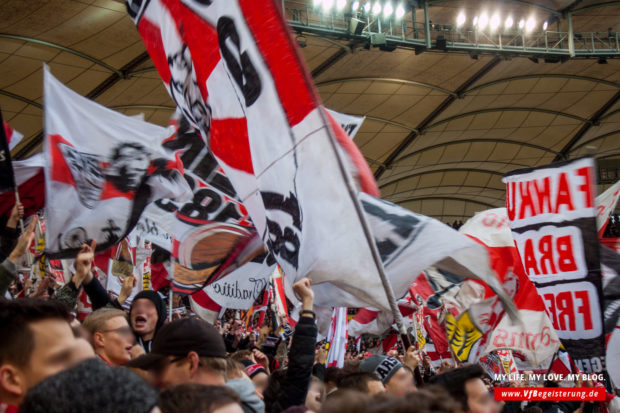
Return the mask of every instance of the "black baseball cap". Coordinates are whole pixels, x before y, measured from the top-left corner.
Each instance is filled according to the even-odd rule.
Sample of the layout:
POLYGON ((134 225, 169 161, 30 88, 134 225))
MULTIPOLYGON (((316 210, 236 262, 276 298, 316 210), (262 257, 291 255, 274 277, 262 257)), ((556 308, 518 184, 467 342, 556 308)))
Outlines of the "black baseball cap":
POLYGON ((210 324, 202 320, 195 318, 184 318, 165 325, 158 331, 153 341, 151 348, 151 352, 128 362, 123 366, 137 368, 148 370, 156 367, 168 356, 186 356, 189 352, 193 351, 197 353, 199 357, 209 357, 226 358, 226 350, 224 340, 217 330, 210 324))

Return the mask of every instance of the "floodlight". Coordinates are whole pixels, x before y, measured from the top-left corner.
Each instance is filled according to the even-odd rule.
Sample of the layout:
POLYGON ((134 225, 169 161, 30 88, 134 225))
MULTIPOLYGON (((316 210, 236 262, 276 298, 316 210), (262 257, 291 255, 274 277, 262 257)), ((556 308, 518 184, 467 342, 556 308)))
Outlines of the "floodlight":
POLYGON ((512 28, 512 27, 514 23, 513 18, 510 16, 508 16, 505 22, 505 28, 508 29, 512 28))
POLYGON ((478 16, 475 16, 473 20, 473 24, 475 27, 478 23, 478 16))
POLYGON ((364 4, 364 8, 363 6, 365 12, 368 13, 370 11, 371 7, 371 5, 369 1, 368 1, 364 4))
POLYGON ((492 31, 496 30, 499 26, 501 21, 498 13, 495 13, 492 17, 490 21, 490 28, 492 31))
POLYGON ((337 10, 343 10, 346 5, 347 1, 348 0, 337 0, 336 5, 337 10))
POLYGON ((382 8, 380 3, 377 0, 372 7, 372 12, 376 15, 378 15, 381 11, 382 8))
POLYGON ((397 19, 398 19, 402 18, 405 14, 405 9, 403 5, 401 4, 399 4, 396 9, 395 15, 397 19))
POLYGON ((478 25, 482 31, 483 30, 484 30, 488 24, 489 20, 488 14, 486 12, 482 12, 478 20, 478 25))
POLYGON ((525 25, 525 21, 524 19, 520 19, 520 20, 518 24, 519 29, 523 29, 525 25))
POLYGON ((464 12, 460 12, 457 17, 457 25, 458 27, 462 26, 465 22, 466 20, 466 16, 464 12))
POLYGON ((334 4, 334 0, 323 0, 322 3, 323 9, 326 13, 327 12, 332 8, 334 4))
POLYGON ((536 23, 534 18, 533 17, 529 17, 526 22, 525 24, 525 28, 527 32, 528 32, 532 31, 535 27, 536 23))
POLYGON ((544 21, 543 26, 543 31, 547 30, 548 26, 548 22, 546 21, 544 21))
POLYGON ((383 14, 386 18, 390 17, 394 10, 392 5, 391 2, 388 1, 385 5, 383 9, 383 14))
POLYGON ((359 8, 359 1, 354 1, 352 5, 352 9, 353 11, 357 11, 359 8))

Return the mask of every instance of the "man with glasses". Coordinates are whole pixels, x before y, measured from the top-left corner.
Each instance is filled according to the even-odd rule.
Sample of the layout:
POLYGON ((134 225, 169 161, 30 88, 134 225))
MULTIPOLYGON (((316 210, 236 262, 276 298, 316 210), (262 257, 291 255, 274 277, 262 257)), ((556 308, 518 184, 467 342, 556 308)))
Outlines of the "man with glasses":
POLYGON ((135 338, 126 318, 126 314, 121 310, 110 308, 103 308, 90 313, 84 321, 83 325, 92 335, 92 340, 95 354, 108 364, 112 366, 119 366, 124 364, 131 359, 131 350, 135 342, 135 338))

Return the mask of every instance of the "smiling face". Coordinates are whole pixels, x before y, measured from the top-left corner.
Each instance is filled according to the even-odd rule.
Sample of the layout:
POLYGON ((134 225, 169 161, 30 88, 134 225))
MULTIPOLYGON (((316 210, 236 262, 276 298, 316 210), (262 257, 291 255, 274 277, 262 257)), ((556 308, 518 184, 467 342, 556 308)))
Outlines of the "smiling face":
POLYGON ((145 298, 141 298, 134 301, 133 304, 130 315, 131 326, 134 332, 144 340, 151 340, 154 335, 158 319, 158 314, 156 306, 151 300, 145 298))

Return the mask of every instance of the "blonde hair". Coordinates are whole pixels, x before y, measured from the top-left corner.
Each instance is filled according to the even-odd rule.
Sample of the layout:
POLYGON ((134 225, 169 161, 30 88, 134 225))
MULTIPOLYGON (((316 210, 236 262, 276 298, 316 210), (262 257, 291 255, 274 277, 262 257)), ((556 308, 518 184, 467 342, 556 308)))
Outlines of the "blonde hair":
POLYGON ((122 317, 126 318, 126 314, 124 311, 114 308, 102 308, 93 312, 86 317, 83 323, 83 327, 87 330, 92 334, 102 331, 106 322, 111 319, 117 317, 122 317))

